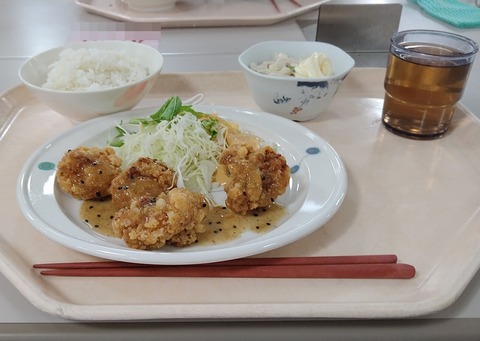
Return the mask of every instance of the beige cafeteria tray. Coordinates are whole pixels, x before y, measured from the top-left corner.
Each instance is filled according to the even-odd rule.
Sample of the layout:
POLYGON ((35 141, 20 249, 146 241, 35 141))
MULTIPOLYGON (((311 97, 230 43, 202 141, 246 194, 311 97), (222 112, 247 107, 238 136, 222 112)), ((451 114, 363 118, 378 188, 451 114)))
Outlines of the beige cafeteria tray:
MULTIPOLYGON (((28 157, 47 140, 73 126, 71 122, 41 104, 21 85, 0 96, 0 116, 4 123, 0 135, 1 181, 0 270, 32 304, 44 311, 67 319, 82 320, 268 319, 275 318, 396 318, 425 315, 442 309, 455 302, 480 266, 480 127, 474 116, 463 107, 458 110, 450 132, 442 139, 430 141, 415 141, 396 136, 385 130, 380 121, 383 93, 384 69, 366 69, 352 70, 328 111, 319 118, 303 124, 330 142, 343 159, 348 173, 348 190, 343 204, 335 216, 324 226, 306 238, 269 253, 264 256, 297 256, 395 253, 400 261, 414 265, 418 274, 411 280, 290 279, 130 278, 78 278, 42 277, 30 267, 35 263, 42 262, 93 260, 95 258, 67 249, 44 237, 23 218, 15 199, 15 188, 19 172, 28 157)), ((246 86, 243 74, 236 72, 165 74, 140 107, 156 106, 172 94, 187 98, 203 92, 206 104, 225 105, 257 110, 246 86)))
POLYGON ((276 0, 279 10, 278 12, 270 0, 190 0, 178 1, 174 8, 163 11, 140 12, 132 10, 121 0, 76 0, 76 4, 90 12, 121 21, 132 22, 153 22, 158 23, 163 27, 202 27, 270 25, 308 12, 316 9, 322 4, 331 0, 297 0, 301 7, 297 6, 289 0, 276 0))

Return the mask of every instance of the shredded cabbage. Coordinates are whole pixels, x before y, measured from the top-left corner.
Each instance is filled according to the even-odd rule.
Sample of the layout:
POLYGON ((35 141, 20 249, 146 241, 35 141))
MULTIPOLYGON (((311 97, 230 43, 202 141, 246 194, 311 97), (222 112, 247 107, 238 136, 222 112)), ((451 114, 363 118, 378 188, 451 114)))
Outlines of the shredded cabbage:
MULTIPOLYGON (((204 120, 194 113, 182 111, 167 120, 160 120, 154 123, 150 121, 134 122, 136 129, 130 132, 123 125, 117 126, 117 132, 119 130, 122 144, 112 144, 116 151, 117 155, 123 159, 123 167, 128 167, 140 157, 148 157, 160 160, 176 172, 177 180, 177 186, 201 193, 211 204, 216 205, 210 193, 212 186, 212 177, 218 166, 218 157, 225 147, 224 134, 225 127, 216 127, 215 137, 206 129, 204 120)), ((213 116, 202 114, 203 118, 207 116, 210 121, 213 116)))

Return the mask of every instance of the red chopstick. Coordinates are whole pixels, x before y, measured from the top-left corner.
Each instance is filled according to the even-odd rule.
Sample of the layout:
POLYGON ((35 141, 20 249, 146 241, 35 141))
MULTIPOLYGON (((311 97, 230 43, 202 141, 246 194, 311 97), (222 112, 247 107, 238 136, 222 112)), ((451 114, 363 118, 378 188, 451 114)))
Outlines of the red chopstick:
MULTIPOLYGON (((337 256, 300 257, 284 257, 262 258, 243 258, 213 263, 190 265, 195 267, 206 266, 249 266, 266 265, 270 266, 279 265, 321 265, 344 264, 371 264, 396 263, 398 259, 396 255, 390 254, 382 255, 359 255, 337 256)), ((33 267, 39 269, 68 269, 125 268, 139 267, 143 268, 162 267, 171 267, 168 265, 154 265, 113 261, 102 261, 98 262, 78 262, 56 263, 46 263, 34 264, 33 267)))
POLYGON ((272 5, 274 6, 277 12, 281 12, 279 7, 277 3, 276 4, 276 0, 271 0, 272 5))
POLYGON ((302 7, 302 6, 298 1, 294 0, 289 0, 289 1, 298 7, 302 7))
POLYGON ((47 276, 103 277, 194 277, 239 278, 334 278, 367 279, 409 279, 415 276, 415 268, 409 264, 389 263, 384 264, 346 264, 324 265, 293 265, 271 266, 267 265, 249 266, 168 266, 153 268, 146 268, 136 267, 130 268, 62 269, 42 270, 41 274, 47 276))
POLYGON ((207 264, 187 265, 151 265, 110 261, 92 262, 57 263, 34 264, 35 269, 45 269, 39 273, 46 276, 110 277, 213 277, 236 278, 363 278, 406 279, 414 277, 416 269, 410 265, 397 263, 397 255, 363 255, 361 256, 340 256, 306 257, 254 258, 246 258, 207 264))

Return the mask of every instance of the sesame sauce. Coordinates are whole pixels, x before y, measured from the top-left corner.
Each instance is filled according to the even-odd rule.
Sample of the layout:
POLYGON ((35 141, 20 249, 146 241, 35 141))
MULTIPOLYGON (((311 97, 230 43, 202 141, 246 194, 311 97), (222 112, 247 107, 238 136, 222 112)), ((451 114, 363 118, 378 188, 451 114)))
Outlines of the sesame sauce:
POLYGON ((96 232, 103 235, 113 237, 114 235, 111 225, 112 220, 117 210, 115 206, 113 205, 111 200, 87 200, 82 203, 80 210, 80 216, 83 221, 91 228, 96 232))
MULTIPOLYGON (((249 231, 259 233, 263 233, 271 230, 278 226, 281 220, 286 214, 286 209, 282 206, 277 204, 273 204, 268 207, 254 210, 244 215, 236 214, 225 207, 214 207, 210 209, 209 213, 203 222, 207 230, 198 236, 198 240, 197 245, 214 245, 236 239, 249 231)), ((87 200, 82 203, 80 210, 80 217, 93 231, 106 236, 114 236, 111 226, 111 222, 115 214, 116 210, 111 200, 87 200)))
POLYGON ((224 207, 215 207, 209 211, 209 213, 204 221, 207 230, 198 237, 198 243, 202 245, 209 245, 226 242, 240 237, 248 231, 263 233, 274 229, 285 215, 286 209, 282 206, 277 204, 273 204, 266 208, 262 208, 251 211, 244 215, 239 215, 224 207))

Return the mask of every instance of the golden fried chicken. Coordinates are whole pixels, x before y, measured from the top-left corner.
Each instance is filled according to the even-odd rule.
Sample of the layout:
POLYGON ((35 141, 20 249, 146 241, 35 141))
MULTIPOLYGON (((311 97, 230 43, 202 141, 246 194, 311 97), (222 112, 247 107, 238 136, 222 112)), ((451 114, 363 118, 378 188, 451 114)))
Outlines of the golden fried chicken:
POLYGON ((204 232, 206 227, 202 223, 208 212, 209 208, 205 199, 201 194, 182 188, 174 188, 166 193, 161 193, 157 198, 145 197, 133 200, 129 207, 122 208, 115 215, 112 222, 112 226, 115 236, 124 240, 127 245, 132 248, 148 250, 160 248, 167 244, 182 246, 194 243, 197 239, 197 234, 204 232))
POLYGON ((114 179, 111 186, 112 202, 116 208, 129 207, 133 200, 143 196, 148 197, 157 197, 160 193, 165 192, 176 186, 175 172, 163 163, 154 159, 146 157, 141 157, 114 179))
POLYGON ((249 211, 261 207, 266 207, 272 204, 276 198, 285 192, 289 182, 290 176, 290 169, 287 164, 285 158, 270 147, 266 147, 255 149, 248 145, 238 144, 230 147, 224 150, 220 157, 220 162, 226 169, 228 180, 224 187, 227 197, 225 202, 226 206, 236 213, 245 214, 249 211))
POLYGON ((115 153, 114 149, 107 147, 103 149, 95 147, 80 146, 72 150, 67 151, 57 165, 58 171, 56 177, 58 183, 62 190, 70 194, 75 198, 84 200, 101 198, 111 195, 110 188, 111 182, 121 171, 122 160, 115 153))
POLYGON ((262 204, 258 207, 264 207, 269 204, 286 191, 290 180, 290 169, 284 157, 280 154, 276 152, 270 147, 264 147, 254 152, 249 155, 249 161, 258 166, 262 176, 262 180, 263 200, 267 200, 269 203, 262 204))

